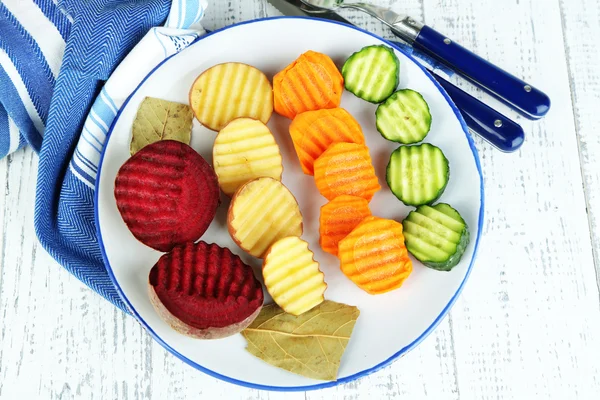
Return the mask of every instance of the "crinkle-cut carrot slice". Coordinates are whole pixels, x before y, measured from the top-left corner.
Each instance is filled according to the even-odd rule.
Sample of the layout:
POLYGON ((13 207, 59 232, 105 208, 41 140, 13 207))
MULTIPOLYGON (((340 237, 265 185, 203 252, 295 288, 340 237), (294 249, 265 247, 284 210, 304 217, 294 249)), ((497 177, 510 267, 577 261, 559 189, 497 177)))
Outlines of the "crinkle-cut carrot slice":
POLYGON ((344 109, 339 107, 337 108, 307 111, 297 115, 293 120, 289 129, 292 140, 303 171, 307 175, 314 175, 314 162, 331 144, 343 142, 350 143, 364 144, 365 140, 361 127, 353 116, 344 109))
POLYGON ((381 189, 379 182, 374 170, 368 148, 364 145, 352 143, 338 143, 330 146, 314 163, 314 177, 317 188, 321 194, 329 200, 341 195, 351 195, 364 198, 369 202, 376 192, 381 189))
POLYGON ((338 247, 339 241, 345 237, 362 221, 371 214, 368 201, 360 197, 345 195, 337 197, 321 207, 320 212, 319 228, 320 236, 320 246, 324 251, 333 255, 338 255, 338 247))
POLYGON ((340 105, 343 88, 343 77, 331 58, 325 54, 310 50, 302 54, 298 58, 275 75, 273 79, 274 111, 292 120, 296 115, 305 111, 328 108, 334 108, 340 105))
POLYGON ((402 224, 393 220, 372 216, 366 218, 339 243, 339 255, 342 272, 359 287, 368 293, 373 295, 380 294, 399 288, 413 271, 412 263, 405 245, 402 224))

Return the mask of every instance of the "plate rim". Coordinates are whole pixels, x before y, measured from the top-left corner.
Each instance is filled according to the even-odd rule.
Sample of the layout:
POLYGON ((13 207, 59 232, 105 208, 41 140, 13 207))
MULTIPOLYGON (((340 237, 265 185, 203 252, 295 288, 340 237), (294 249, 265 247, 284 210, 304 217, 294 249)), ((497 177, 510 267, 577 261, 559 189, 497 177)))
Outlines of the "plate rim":
POLYGON ((422 64, 400 47, 378 35, 356 26, 342 22, 307 16, 273 16, 243 21, 211 31, 199 37, 186 48, 188 48, 206 38, 222 31, 244 25, 279 19, 295 19, 315 21, 344 26, 366 34, 384 42, 389 46, 400 52, 416 64, 434 84, 447 101, 458 120, 464 132, 473 155, 479 175, 480 187, 480 206, 478 220, 478 231, 471 260, 464 278, 457 290, 448 303, 427 329, 413 341, 396 352, 387 359, 372 367, 343 378, 312 385, 296 386, 275 386, 252 383, 227 376, 211 370, 193 361, 177 351, 163 341, 137 312, 123 291, 115 277, 107 256, 102 237, 99 220, 98 194, 103 162, 107 147, 114 128, 122 112, 126 107, 131 99, 145 82, 151 76, 166 62, 180 53, 174 53, 163 60, 152 69, 129 95, 119 109, 107 133, 104 146, 101 153, 96 180, 94 187, 94 218, 99 245, 104 263, 109 276, 119 295, 132 315, 139 322, 155 341, 173 355, 185 363, 206 374, 232 384, 253 389, 284 392, 293 392, 315 390, 333 387, 362 378, 390 365, 416 347, 437 328, 439 324, 446 316, 460 295, 472 271, 477 255, 484 223, 485 203, 483 174, 479 157, 474 141, 470 134, 465 121, 457 107, 445 90, 422 64))

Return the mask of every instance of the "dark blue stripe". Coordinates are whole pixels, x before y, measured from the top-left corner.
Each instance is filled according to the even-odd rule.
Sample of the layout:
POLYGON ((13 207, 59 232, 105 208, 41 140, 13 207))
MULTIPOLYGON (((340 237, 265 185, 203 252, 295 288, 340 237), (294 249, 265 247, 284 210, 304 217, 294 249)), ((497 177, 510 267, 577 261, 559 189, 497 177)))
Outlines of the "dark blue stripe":
POLYGON ((53 24, 57 29, 61 35, 64 40, 66 41, 69 35, 70 30, 71 26, 71 22, 67 18, 60 10, 56 4, 51 0, 34 0, 34 3, 37 4, 40 9, 43 13, 53 24))
POLYGON ((0 67, 0 106, 4 107, 4 108, 15 124, 20 132, 34 149, 37 152, 41 149, 42 137, 36 129, 25 108, 14 85, 4 70, 0 67))
POLYGON ((9 10, 0 2, 0 42, 0 47, 4 49, 15 66, 24 83, 34 105, 43 122, 46 122, 49 107, 55 81, 54 77, 38 45, 28 32, 24 29, 9 10))
POLYGON ((4 107, 0 105, 0 159, 7 155, 10 148, 10 134, 9 129, 8 115, 4 107))
POLYGON ((79 149, 76 149, 76 155, 84 165, 92 170, 92 171, 97 172, 97 167, 94 166, 88 159, 83 156, 79 149))
POLYGON ((71 165, 75 171, 76 170, 82 177, 90 182, 94 182, 94 179, 86 172, 82 169, 73 161, 71 161, 71 165))

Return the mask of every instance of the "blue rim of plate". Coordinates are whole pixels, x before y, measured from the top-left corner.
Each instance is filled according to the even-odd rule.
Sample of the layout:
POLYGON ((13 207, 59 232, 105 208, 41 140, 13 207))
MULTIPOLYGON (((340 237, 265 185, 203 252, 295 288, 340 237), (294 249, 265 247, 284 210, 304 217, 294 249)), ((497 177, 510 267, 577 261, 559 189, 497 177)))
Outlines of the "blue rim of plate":
POLYGON ((188 48, 200 41, 219 32, 243 25, 278 19, 301 19, 341 25, 359 31, 382 41, 403 54, 418 66, 434 84, 448 102, 460 123, 466 136, 474 157, 480 180, 480 210, 478 220, 478 232, 472 257, 466 274, 457 291, 443 310, 433 322, 419 337, 384 361, 370 368, 340 379, 313 385, 288 387, 264 385, 247 382, 226 376, 206 368, 189 359, 175 350, 162 340, 146 322, 142 319, 123 292, 115 277, 107 257, 100 229, 98 214, 98 202, 99 184, 105 152, 114 127, 120 116, 130 100, 150 76, 166 62, 179 53, 174 54, 165 59, 152 69, 128 97, 120 108, 113 121, 107 134, 105 144, 101 154, 95 186, 94 202, 96 230, 103 259, 110 277, 118 293, 136 319, 140 322, 154 339, 169 352, 184 362, 208 375, 230 383, 245 387, 262 390, 289 392, 315 390, 328 388, 353 381, 371 374, 387 366, 417 346, 434 330, 447 314, 461 293, 474 265, 480 241, 484 218, 484 180, 479 157, 473 140, 468 132, 468 128, 460 112, 448 94, 436 80, 414 57, 384 38, 355 26, 340 22, 317 18, 297 16, 279 16, 251 20, 238 23, 212 31, 200 37, 190 44, 188 48))

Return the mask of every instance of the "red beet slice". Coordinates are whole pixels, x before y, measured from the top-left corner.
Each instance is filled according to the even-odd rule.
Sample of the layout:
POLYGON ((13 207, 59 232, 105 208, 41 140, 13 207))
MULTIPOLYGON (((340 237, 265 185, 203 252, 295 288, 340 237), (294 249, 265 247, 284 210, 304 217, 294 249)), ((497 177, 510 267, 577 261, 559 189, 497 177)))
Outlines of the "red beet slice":
POLYGON ((174 140, 163 140, 145 146, 122 165, 117 175, 114 192, 118 208, 124 221, 134 236, 141 242, 159 251, 167 252, 177 245, 195 241, 201 237, 208 228, 214 217, 220 203, 217 177, 214 171, 204 158, 188 145, 174 140))
POLYGON ((253 270, 227 248, 223 248, 215 244, 209 244, 201 241, 196 244, 190 243, 176 247, 169 253, 162 255, 149 274, 149 290, 151 301, 159 315, 176 331, 196 338, 209 339, 221 338, 235 334, 246 328, 258 315, 263 304, 264 298, 262 286, 254 275, 253 270))

